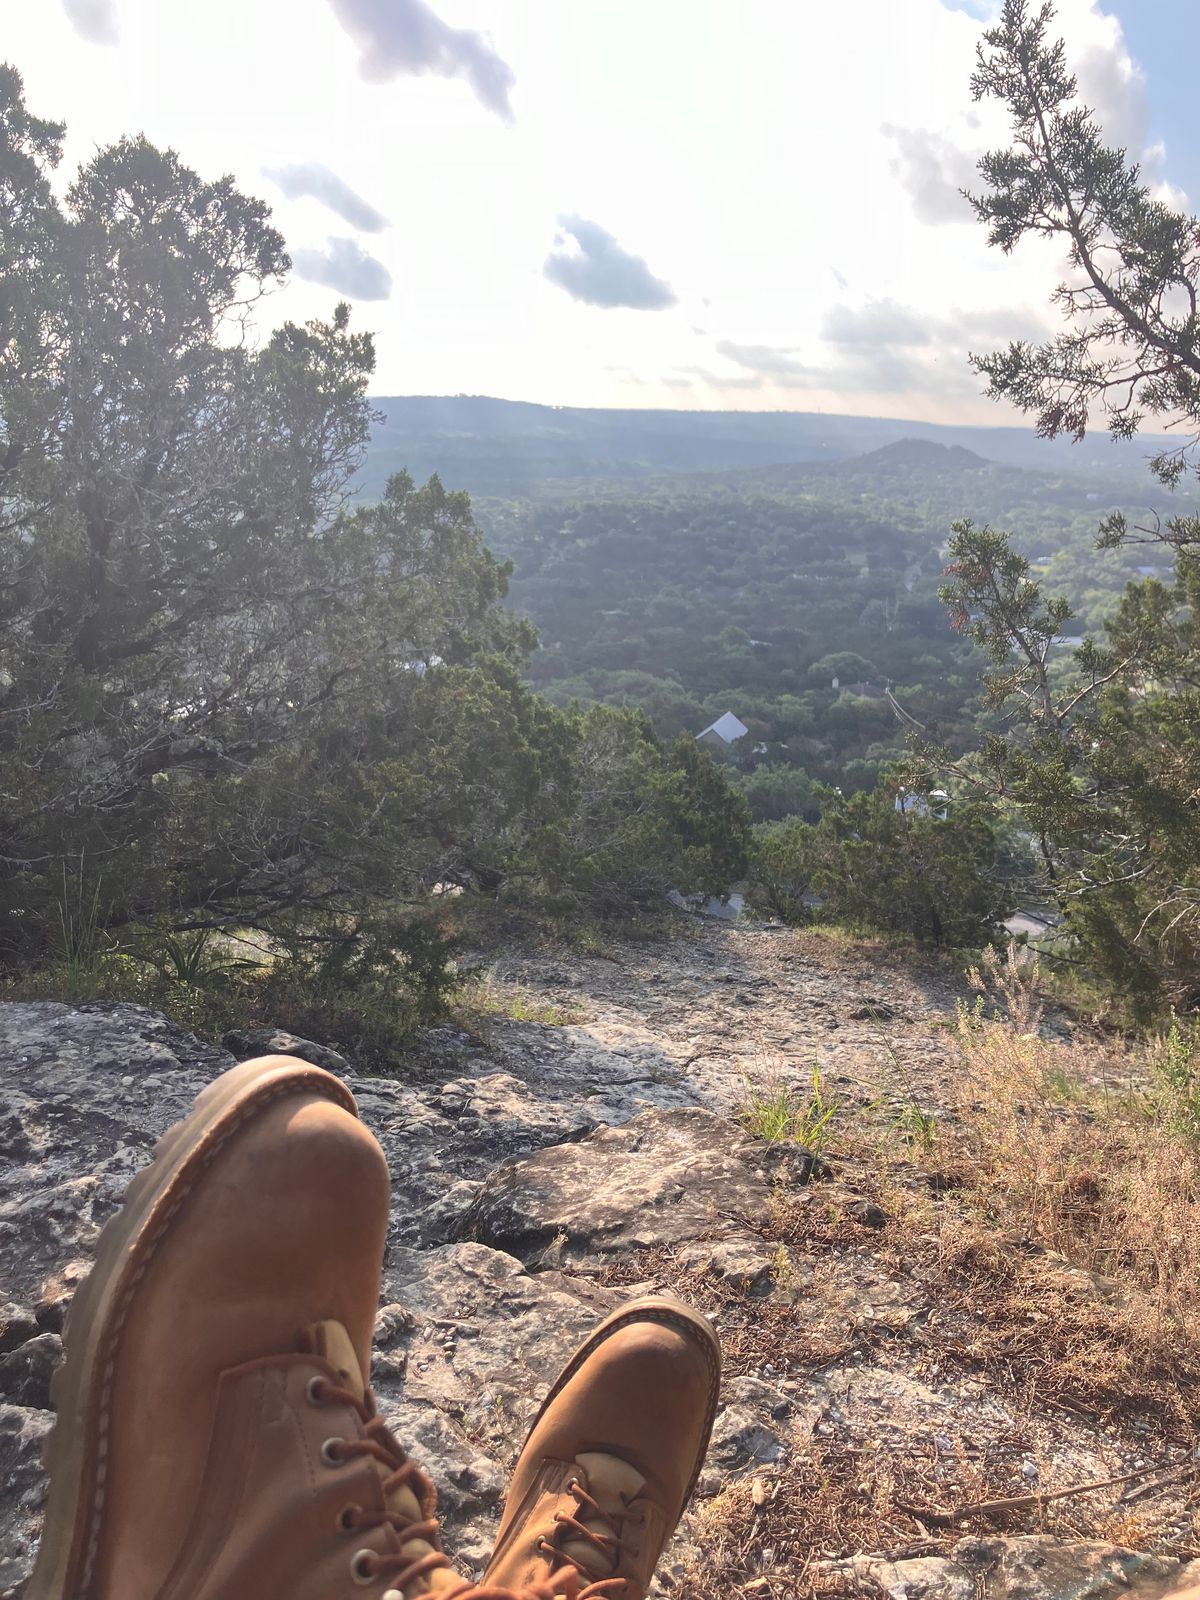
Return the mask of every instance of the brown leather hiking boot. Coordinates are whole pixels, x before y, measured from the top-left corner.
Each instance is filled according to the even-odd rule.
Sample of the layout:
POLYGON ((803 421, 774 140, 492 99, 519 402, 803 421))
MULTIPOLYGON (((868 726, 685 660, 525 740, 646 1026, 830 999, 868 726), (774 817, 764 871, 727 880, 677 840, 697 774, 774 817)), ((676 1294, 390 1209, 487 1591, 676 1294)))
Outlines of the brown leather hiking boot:
POLYGON ((377 1418, 366 1378, 388 1214, 388 1172, 378 1144, 357 1119, 353 1096, 335 1076, 290 1057, 270 1057, 237 1066, 207 1088, 185 1120, 168 1132, 100 1238, 94 1270, 74 1298, 66 1330, 66 1359, 53 1388, 59 1419, 46 1451, 51 1485, 42 1544, 26 1600, 340 1600, 464 1588, 439 1549, 432 1487, 377 1418))
POLYGON ((720 1379, 720 1347, 706 1318, 670 1298, 637 1300, 607 1319, 577 1352, 551 1390, 526 1441, 511 1482, 496 1546, 482 1586, 534 1594, 643 1600, 658 1561, 696 1484, 711 1433, 720 1379))

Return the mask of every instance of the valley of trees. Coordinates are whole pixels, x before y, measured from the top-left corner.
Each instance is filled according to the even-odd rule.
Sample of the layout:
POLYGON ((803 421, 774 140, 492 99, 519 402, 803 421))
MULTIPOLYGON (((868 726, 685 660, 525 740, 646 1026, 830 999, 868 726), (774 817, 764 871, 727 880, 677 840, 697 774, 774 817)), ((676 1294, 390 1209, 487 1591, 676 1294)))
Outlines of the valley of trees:
MULTIPOLYGON (((734 774, 759 822, 798 812, 815 820, 814 784, 830 784, 849 794, 874 788, 883 770, 905 756, 915 734, 963 754, 990 724, 978 695, 985 657, 953 627, 939 593, 951 523, 969 513, 1002 522, 1046 578, 1072 596, 1073 619, 1064 637, 1098 631, 1146 556, 1130 549, 1095 552, 1098 511, 1130 501, 1135 490, 1125 475, 1113 473, 1100 506, 1091 478, 1000 467, 961 449, 904 439, 863 457, 828 465, 779 467, 671 481, 631 498, 627 485, 584 485, 576 497, 518 502, 480 500, 477 511, 491 545, 514 562, 510 601, 532 619, 541 639, 530 665, 530 679, 548 699, 639 706, 662 737, 700 732, 724 711, 733 711, 751 731, 734 753, 734 774)), ((1070 650, 1054 646, 1053 671, 1068 670, 1070 650)))
POLYGON ((542 642, 530 666, 534 685, 561 704, 574 697, 641 706, 662 734, 696 733, 730 709, 751 729, 746 741, 767 764, 795 766, 816 779, 872 788, 880 765, 904 746, 900 723, 883 690, 890 684, 913 716, 959 739, 978 673, 973 650, 953 633, 935 593, 941 565, 936 543, 845 508, 716 491, 707 495, 530 507, 503 527, 493 521, 489 535, 516 563, 511 599, 532 617, 542 642))

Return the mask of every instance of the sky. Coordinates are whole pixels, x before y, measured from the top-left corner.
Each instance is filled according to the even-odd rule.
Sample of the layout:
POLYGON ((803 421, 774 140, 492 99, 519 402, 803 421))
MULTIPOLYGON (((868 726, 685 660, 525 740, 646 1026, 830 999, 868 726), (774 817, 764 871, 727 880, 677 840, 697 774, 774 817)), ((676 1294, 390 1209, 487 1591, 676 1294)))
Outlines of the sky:
MULTIPOLYGON (((262 326, 329 315, 340 298, 352 301, 355 325, 377 333, 376 394, 489 394, 558 405, 819 411, 991 424, 1018 420, 983 397, 966 355, 1054 327, 1047 301, 1063 263, 1043 242, 995 253, 959 193, 983 150, 1007 142, 1000 108, 972 103, 968 85, 977 43, 997 0, 490 0, 0 0, 0 54, 22 73, 31 110, 68 123, 62 187, 77 164, 124 133, 144 133, 209 178, 227 172, 270 203, 294 261, 291 281, 260 308, 262 326)), ((1057 0, 1058 21, 1086 100, 1167 197, 1184 206, 1200 189, 1190 84, 1200 36, 1196 0, 1057 0)))

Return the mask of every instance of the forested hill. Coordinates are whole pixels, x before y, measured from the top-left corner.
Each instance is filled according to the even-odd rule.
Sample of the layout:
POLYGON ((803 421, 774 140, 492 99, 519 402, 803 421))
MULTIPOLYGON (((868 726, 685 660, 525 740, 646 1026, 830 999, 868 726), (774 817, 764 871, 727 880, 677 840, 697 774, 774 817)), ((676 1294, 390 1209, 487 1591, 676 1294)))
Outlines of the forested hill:
MULTIPOLYGON (((872 788, 881 763, 902 753, 905 730, 884 690, 891 684, 911 714, 957 744, 968 738, 979 667, 973 648, 953 633, 935 591, 942 565, 938 532, 875 516, 869 507, 789 497, 682 490, 571 502, 484 503, 479 509, 489 542, 516 563, 510 601, 533 618, 543 644, 531 663, 532 681, 555 701, 590 700, 641 705, 662 735, 699 731, 726 709, 747 723, 766 765, 857 788, 872 788)), ((806 790, 788 781, 785 810, 803 808, 806 790)))
POLYGON ((997 463, 1052 471, 1105 472, 1124 465, 1136 469, 1155 441, 1119 447, 1101 433, 1077 445, 1036 440, 1026 428, 942 426, 912 421, 792 412, 714 412, 567 408, 470 396, 438 397, 378 397, 372 402, 379 415, 360 489, 370 498, 378 497, 391 473, 406 467, 419 482, 436 471, 446 484, 476 494, 511 496, 542 492, 550 481, 596 479, 636 482, 667 473, 728 470, 786 463, 836 462, 909 441, 955 446, 997 463))
MULTIPOLYGON (((978 742, 980 656, 951 627, 939 594, 950 526, 964 516, 1008 529, 1053 592, 1067 594, 1075 613, 1066 637, 1097 631, 1126 585, 1151 558, 1136 546, 1098 553, 1094 541, 1100 517, 1126 502, 1134 478, 1026 470, 989 461, 965 447, 905 438, 853 459, 659 476, 641 483, 546 484, 538 498, 478 497, 475 510, 490 547, 515 563, 509 601, 534 621, 542 643, 531 664, 532 682, 553 700, 638 705, 662 736, 698 731, 729 710, 753 730, 740 759, 757 817, 808 808, 813 779, 849 789, 872 788, 882 767, 902 755, 915 723, 960 751, 978 742)), ((1072 652, 1064 640, 1054 664, 1067 670, 1072 652)))

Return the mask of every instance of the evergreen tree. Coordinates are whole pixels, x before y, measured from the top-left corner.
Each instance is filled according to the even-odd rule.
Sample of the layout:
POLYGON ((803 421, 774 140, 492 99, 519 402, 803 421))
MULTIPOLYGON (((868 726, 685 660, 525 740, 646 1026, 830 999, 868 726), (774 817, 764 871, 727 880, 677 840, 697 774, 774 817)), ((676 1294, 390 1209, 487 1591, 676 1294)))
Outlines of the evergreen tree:
MULTIPOLYGON (((956 626, 991 654, 988 702, 1008 717, 1008 730, 989 739, 967 777, 1014 804, 1039 843, 1044 878, 1092 966, 1147 1013, 1164 1002, 1195 1009, 1200 999, 1200 522, 1184 514, 1139 530, 1112 516, 1098 531, 1101 547, 1141 539, 1169 545, 1175 574, 1130 585, 1102 643, 1085 643, 1067 674, 1055 670, 1055 640, 1072 613, 1065 600, 1048 598, 1004 534, 966 522, 955 525, 944 594, 956 626)), ((975 96, 1002 100, 1013 117, 1013 144, 979 163, 986 189, 971 200, 993 243, 1006 252, 1030 235, 1060 239, 1068 248, 1072 272, 1054 296, 1066 327, 1047 343, 1013 342, 1003 351, 973 359, 992 393, 1034 414, 1039 434, 1080 439, 1098 416, 1117 437, 1131 437, 1150 416, 1177 424, 1181 441, 1156 455, 1150 468, 1170 488, 1191 477, 1200 427, 1200 333, 1195 290, 1200 267, 1200 223, 1157 200, 1127 152, 1109 147, 1065 65, 1064 46, 1050 37, 1053 8, 1006 0, 999 25, 985 34, 973 83, 975 96)))
POLYGON ((671 887, 717 887, 738 856, 741 814, 710 776, 637 730, 635 765, 597 775, 586 758, 594 734, 584 718, 541 702, 521 677, 535 633, 501 606, 510 571, 486 550, 466 496, 395 474, 378 503, 353 506, 347 496, 368 436, 373 345, 339 305, 329 323, 287 324, 258 344, 252 316, 290 264, 266 207, 223 178, 210 183, 141 138, 98 151, 58 202, 49 182, 63 130, 28 113, 17 73, 0 67, 0 963, 37 959, 53 942, 68 899, 107 929, 149 923, 178 930, 252 924, 342 940, 451 883, 495 893, 512 882, 567 880, 586 901, 589 877, 564 841, 597 806, 621 817, 625 850, 607 863, 602 902, 622 908, 671 887), (627 825, 637 816, 654 819, 644 837, 627 825))

